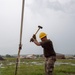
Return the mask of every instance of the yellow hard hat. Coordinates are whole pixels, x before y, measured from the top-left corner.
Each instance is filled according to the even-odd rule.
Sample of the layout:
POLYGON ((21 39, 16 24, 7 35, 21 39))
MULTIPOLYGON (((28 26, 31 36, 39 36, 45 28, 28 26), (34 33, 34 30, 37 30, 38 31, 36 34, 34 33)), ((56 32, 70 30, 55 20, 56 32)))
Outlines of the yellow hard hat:
POLYGON ((47 37, 47 34, 43 32, 42 31, 39 35, 40 40, 41 39, 45 37, 46 35, 47 37))

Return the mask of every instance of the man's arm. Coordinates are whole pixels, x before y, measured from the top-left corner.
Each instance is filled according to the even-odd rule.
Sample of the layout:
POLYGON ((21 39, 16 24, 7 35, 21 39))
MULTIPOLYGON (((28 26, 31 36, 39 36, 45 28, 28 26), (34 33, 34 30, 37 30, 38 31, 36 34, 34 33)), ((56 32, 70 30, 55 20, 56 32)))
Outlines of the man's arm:
POLYGON ((40 42, 37 41, 36 36, 34 33, 32 37, 30 40, 30 42, 34 42, 37 46, 41 46, 40 42))
POLYGON ((33 41, 37 46, 41 46, 39 42, 35 39, 33 38, 34 41, 33 41))

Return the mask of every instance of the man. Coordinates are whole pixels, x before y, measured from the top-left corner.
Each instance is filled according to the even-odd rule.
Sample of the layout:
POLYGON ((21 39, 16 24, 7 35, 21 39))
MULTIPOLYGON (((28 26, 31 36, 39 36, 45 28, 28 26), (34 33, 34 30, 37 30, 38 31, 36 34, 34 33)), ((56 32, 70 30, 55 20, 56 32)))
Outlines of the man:
POLYGON ((42 31, 39 35, 39 37, 41 40, 41 42, 39 42, 36 40, 36 36, 34 34, 33 37, 31 39, 32 43, 33 42, 38 46, 42 46, 44 52, 45 60, 45 71, 46 75, 53 75, 54 64, 56 60, 56 54, 53 47, 52 41, 49 39, 47 39, 47 34, 43 32, 42 31))

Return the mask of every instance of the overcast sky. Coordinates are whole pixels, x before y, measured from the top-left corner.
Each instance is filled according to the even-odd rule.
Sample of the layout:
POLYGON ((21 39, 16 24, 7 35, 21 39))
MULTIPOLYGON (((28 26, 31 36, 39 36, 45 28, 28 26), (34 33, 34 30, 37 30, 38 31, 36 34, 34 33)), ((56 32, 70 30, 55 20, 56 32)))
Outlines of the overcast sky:
MULTIPOLYGON (((23 47, 20 54, 43 54, 43 50, 42 48, 37 46, 34 44, 29 42, 31 37, 36 31, 38 29, 38 25, 39 25, 43 26, 43 30, 42 28, 37 35, 37 38, 39 42, 40 40, 38 36, 41 31, 42 33, 42 31, 47 33, 49 40, 50 38, 53 42, 54 48, 57 53, 66 54, 75 54, 75 0, 25 0, 25 6, 24 17, 23 30, 22 43, 23 47)), ((22 4, 22 0, 0 0, 0 55, 13 54, 17 54, 18 52, 18 48, 20 36, 20 32, 21 18, 21 12, 22 4)))

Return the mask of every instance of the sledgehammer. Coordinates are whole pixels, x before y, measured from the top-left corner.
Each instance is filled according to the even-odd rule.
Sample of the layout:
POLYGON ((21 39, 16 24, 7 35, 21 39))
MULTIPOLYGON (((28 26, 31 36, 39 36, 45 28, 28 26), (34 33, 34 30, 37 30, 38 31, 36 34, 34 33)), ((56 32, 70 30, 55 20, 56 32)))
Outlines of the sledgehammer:
POLYGON ((34 35, 36 35, 37 34, 39 30, 43 28, 42 26, 38 26, 38 30, 36 31, 34 35))
MULTIPOLYGON (((39 30, 43 28, 42 26, 38 26, 38 30, 36 31, 34 35, 36 35, 37 34, 39 30)), ((30 41, 31 43, 31 38, 30 41)))

